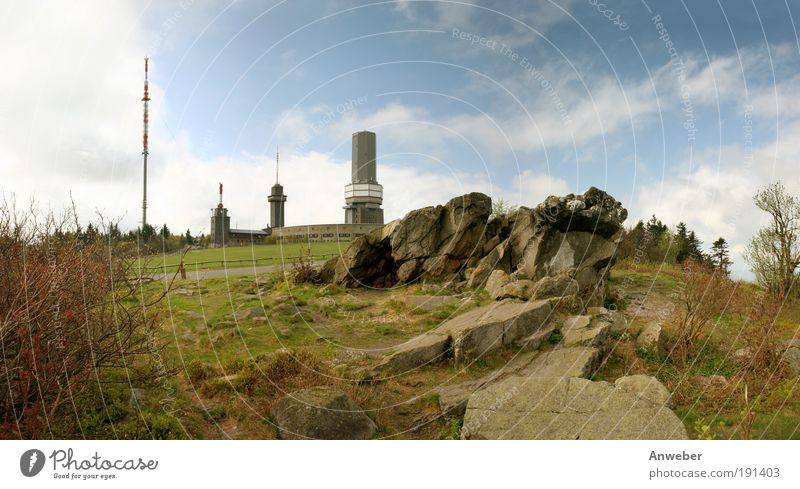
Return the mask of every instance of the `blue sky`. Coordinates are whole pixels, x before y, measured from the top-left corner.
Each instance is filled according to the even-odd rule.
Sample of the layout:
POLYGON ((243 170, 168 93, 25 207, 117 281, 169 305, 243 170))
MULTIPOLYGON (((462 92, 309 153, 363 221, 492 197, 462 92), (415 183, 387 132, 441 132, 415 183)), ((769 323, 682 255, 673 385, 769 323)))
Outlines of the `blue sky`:
POLYGON ((722 234, 733 244, 738 275, 748 275, 739 255, 764 218, 751 204, 751 195, 761 185, 779 178, 796 193, 800 188, 795 159, 800 133, 798 111, 800 47, 796 34, 800 1, 647 1, 427 2, 288 1, 280 2, 182 0, 178 1, 23 5, 3 2, 1 52, 18 70, 0 82, 0 88, 17 96, 0 104, 0 184, 4 194, 60 206, 72 196, 85 216, 98 211, 123 218, 123 226, 134 227, 139 214, 141 58, 150 55, 152 94, 150 220, 207 233, 209 208, 215 203, 216 182, 225 182, 227 205, 238 227, 263 227, 267 224, 266 195, 274 177, 274 152, 281 146, 281 179, 288 195, 287 224, 341 221, 352 131, 367 129, 378 133, 378 179, 385 186, 386 218, 397 218, 415 207, 440 203, 473 189, 518 204, 533 206, 550 194, 582 192, 592 185, 608 190, 628 207, 632 221, 655 213, 671 226, 684 219, 707 244, 722 234))

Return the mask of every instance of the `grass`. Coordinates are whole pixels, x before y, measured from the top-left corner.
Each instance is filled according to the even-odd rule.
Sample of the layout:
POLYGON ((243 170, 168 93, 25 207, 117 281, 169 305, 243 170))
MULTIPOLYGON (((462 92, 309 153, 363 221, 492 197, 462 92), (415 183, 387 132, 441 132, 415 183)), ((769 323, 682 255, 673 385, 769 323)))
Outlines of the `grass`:
MULTIPOLYGON (((218 269, 251 266, 255 259, 258 266, 265 265, 283 264, 290 266, 294 257, 308 256, 309 252, 314 257, 321 257, 328 258, 337 255, 347 248, 350 242, 315 242, 313 243, 297 243, 247 246, 233 246, 221 248, 209 248, 189 251, 184 258, 185 265, 188 270, 201 269, 218 269)), ((180 263, 180 252, 155 256, 140 259, 139 263, 143 264, 146 260, 146 267, 151 268, 156 267, 173 271, 180 263)))
MULTIPOLYGON (((632 342, 635 335, 621 334, 614 338, 614 350, 593 379, 611 381, 625 375, 644 374, 656 376, 673 394, 674 410, 683 421, 691 437, 702 439, 800 439, 800 376, 789 374, 789 378, 771 377, 775 370, 761 373, 755 380, 758 387, 750 385, 749 404, 745 404, 745 380, 742 367, 733 360, 731 353, 742 345, 740 332, 747 322, 746 316, 740 310, 756 300, 759 288, 752 284, 741 282, 737 284, 737 294, 723 313, 706 327, 703 340, 686 363, 661 358, 652 352, 637 350, 632 342), (728 383, 725 387, 703 385, 698 378, 723 375, 728 383), (746 423, 747 405, 752 407, 754 398, 759 394, 763 401, 756 402, 751 423, 746 423)), ((628 266, 624 265, 613 270, 610 285, 624 296, 648 295, 648 302, 665 304, 674 300, 681 283, 679 271, 676 267, 628 266)), ((786 302, 776 323, 782 337, 790 338, 798 328, 797 319, 800 315, 800 302, 786 302)), ((669 338, 676 338, 672 312, 662 318, 669 338)), ((634 331, 640 325, 634 322, 631 327, 634 331)))
MULTIPOLYGON (((441 414, 432 387, 473 380, 507 364, 516 352, 505 348, 463 367, 449 362, 430 365, 380 383, 359 383, 340 379, 357 379, 359 368, 373 364, 388 348, 438 325, 451 316, 492 301, 484 294, 473 295, 465 308, 448 304, 430 312, 408 306, 406 298, 424 287, 416 285, 388 290, 350 289, 334 286, 293 285, 273 273, 227 279, 185 280, 175 286, 193 293, 170 294, 161 332, 168 345, 165 355, 179 370, 176 380, 180 424, 188 430, 185 436, 200 438, 224 437, 268 439, 278 436, 266 418, 273 402, 286 392, 311 386, 332 384, 348 393, 379 425, 378 437, 432 439, 458 438, 462 420, 441 414), (235 312, 264 307, 266 318, 255 315, 236 319, 235 312), (284 349, 292 351, 299 361, 287 356, 284 349), (374 349, 372 354, 357 350, 374 349)), ((798 376, 772 382, 754 414, 749 435, 742 434, 742 386, 734 384, 740 368, 730 358, 731 349, 741 346, 736 340, 745 318, 731 309, 708 328, 709 341, 691 364, 681 364, 635 348, 632 333, 615 334, 615 352, 593 379, 613 382, 622 375, 641 374, 655 375, 674 393, 675 411, 693 438, 761 438, 786 439, 799 437, 800 402, 798 376), (732 383, 729 391, 713 390, 697 385, 696 376, 724 375, 732 383)), ((626 286, 632 299, 645 293, 659 305, 672 301, 681 284, 672 271, 613 270, 611 287, 626 286)), ((163 438, 181 435, 167 419, 150 419, 140 425, 124 425, 124 430, 148 429, 163 438)), ((788 303, 779 323, 788 338, 797 326, 800 306, 788 303)), ((123 411, 128 399, 122 394, 115 406, 123 411)), ((107 427, 98 421, 94 432, 104 436, 107 427)), ((556 331, 542 349, 561 340, 556 331)), ((120 415, 115 422, 130 423, 133 418, 120 415)), ((162 285, 155 283, 146 286, 152 294, 162 285)), ((671 335, 670 317, 665 318, 665 328, 671 335)), ((148 436, 135 430, 131 436, 148 436)), ((743 286, 743 295, 752 291, 743 286)))

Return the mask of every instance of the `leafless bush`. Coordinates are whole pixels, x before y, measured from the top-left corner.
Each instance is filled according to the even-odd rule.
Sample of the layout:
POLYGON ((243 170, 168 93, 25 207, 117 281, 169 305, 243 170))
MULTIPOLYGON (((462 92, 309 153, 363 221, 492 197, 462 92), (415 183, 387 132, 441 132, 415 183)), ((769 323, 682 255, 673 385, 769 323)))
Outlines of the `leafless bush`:
POLYGON ((744 368, 745 374, 755 374, 757 378, 780 377, 780 361, 784 348, 781 336, 777 328, 777 322, 784 302, 783 297, 773 295, 766 292, 759 292, 745 312, 747 321, 740 334, 742 342, 749 353, 744 368))
POLYGON ((296 284, 306 283, 317 284, 321 283, 321 279, 319 271, 314 267, 310 257, 309 258, 299 257, 293 261, 291 274, 290 276, 293 283, 296 284))
POLYGON ((104 243, 80 241, 74 209, 61 215, 41 214, 33 207, 21 213, 5 200, 0 205, 0 327, 0 437, 17 438, 42 438, 55 432, 63 433, 62 425, 75 420, 74 406, 99 384, 115 381, 107 373, 112 370, 125 372, 124 381, 146 387, 168 373, 163 365, 157 365, 161 346, 154 332, 158 320, 155 305, 163 295, 146 302, 142 299, 131 261, 115 257, 104 243))
POLYGON ((679 358, 685 360, 692 352, 698 341, 705 336, 706 328, 711 321, 720 316, 731 299, 734 288, 734 284, 725 273, 704 263, 693 260, 686 260, 682 266, 682 283, 680 287, 678 314, 676 320, 676 327, 677 339, 675 352, 679 358))

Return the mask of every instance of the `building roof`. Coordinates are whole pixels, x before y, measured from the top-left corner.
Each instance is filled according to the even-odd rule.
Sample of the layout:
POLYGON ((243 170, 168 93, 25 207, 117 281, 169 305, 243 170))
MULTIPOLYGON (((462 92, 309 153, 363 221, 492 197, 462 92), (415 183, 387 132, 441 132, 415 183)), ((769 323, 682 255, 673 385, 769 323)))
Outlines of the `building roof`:
POLYGON ((259 236, 267 236, 270 234, 262 230, 237 229, 229 229, 230 234, 241 234, 259 236))

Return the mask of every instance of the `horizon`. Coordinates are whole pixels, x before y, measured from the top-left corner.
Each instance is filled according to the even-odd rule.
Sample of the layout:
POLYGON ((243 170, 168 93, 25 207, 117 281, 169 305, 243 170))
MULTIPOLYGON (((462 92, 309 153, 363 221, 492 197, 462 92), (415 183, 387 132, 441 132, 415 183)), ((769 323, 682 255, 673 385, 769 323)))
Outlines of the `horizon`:
POLYGON ((1 22, 7 41, 0 47, 11 70, 0 82, 5 94, 0 130, 0 193, 21 203, 34 198, 49 208, 65 208, 73 198, 84 225, 98 212, 121 219, 123 229, 135 229, 140 223, 143 58, 150 57, 150 151, 148 159, 148 222, 158 228, 166 222, 175 232, 208 233, 209 210, 216 204, 216 183, 223 182, 232 228, 262 229, 269 223, 267 196, 274 179, 276 149, 280 148, 282 183, 287 195, 286 226, 343 222, 344 186, 349 182, 350 134, 363 129, 377 132, 377 181, 383 185, 386 223, 418 207, 440 204, 474 190, 514 205, 533 207, 549 195, 581 194, 592 185, 609 192, 628 209, 627 227, 655 215, 672 229, 682 220, 699 235, 706 250, 718 236, 730 242, 735 278, 753 279, 741 252, 767 217, 751 203, 756 189, 778 180, 796 195, 800 184, 793 159, 800 130, 796 99, 800 88, 800 47, 795 34, 796 1, 777 7, 766 2, 659 5, 630 1, 608 2, 612 21, 588 3, 574 0, 528 6, 499 2, 471 5, 455 2, 276 2, 268 6, 246 1, 221 3, 184 0, 158 3, 9 4, 1 22))

